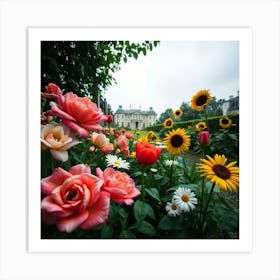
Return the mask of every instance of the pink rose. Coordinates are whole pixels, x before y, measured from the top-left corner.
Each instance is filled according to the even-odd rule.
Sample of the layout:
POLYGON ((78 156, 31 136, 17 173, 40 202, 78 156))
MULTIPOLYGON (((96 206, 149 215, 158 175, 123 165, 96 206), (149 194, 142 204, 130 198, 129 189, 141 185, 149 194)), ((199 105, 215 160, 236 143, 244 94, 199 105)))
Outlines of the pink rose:
POLYGON ((123 172, 117 171, 110 167, 109 167, 104 170, 104 172, 99 168, 96 169, 96 174, 99 178, 103 180, 104 182, 102 189, 103 190, 111 194, 111 199, 115 201, 117 203, 125 203, 126 205, 130 205, 134 203, 133 197, 134 198, 140 194, 140 191, 135 187, 135 183, 134 181, 127 173, 123 172))
POLYGON ((63 94, 63 91, 65 90, 61 90, 57 85, 53 83, 49 83, 48 86, 44 87, 46 88, 46 92, 45 93, 41 93, 41 96, 48 98, 53 98, 57 99, 58 96, 63 94))
POLYGON ((126 133, 125 135, 127 139, 131 139, 135 136, 131 133, 126 133))
POLYGON ((102 111, 98 108, 96 104, 92 102, 89 98, 85 97, 78 97, 75 93, 69 92, 64 95, 60 95, 58 98, 58 103, 50 102, 51 109, 45 113, 48 115, 61 117, 63 123, 71 129, 79 134, 83 138, 88 138, 90 130, 103 130, 102 126, 97 123, 102 122, 107 120, 107 116, 104 115, 102 111))
POLYGON ((79 227, 86 230, 106 223, 108 217, 110 205, 110 193, 100 190, 104 182, 92 174, 89 166, 85 164, 79 164, 70 168, 69 172, 68 172, 61 168, 56 168, 50 176, 42 179, 41 182, 41 188, 42 194, 47 195, 41 200, 42 214, 42 220, 46 223, 51 223, 55 222, 59 231, 66 232, 71 232, 79 227))
POLYGON ((129 145, 128 140, 125 135, 120 135, 118 138, 118 146, 120 149, 122 153, 123 157, 128 158, 130 156, 129 145))

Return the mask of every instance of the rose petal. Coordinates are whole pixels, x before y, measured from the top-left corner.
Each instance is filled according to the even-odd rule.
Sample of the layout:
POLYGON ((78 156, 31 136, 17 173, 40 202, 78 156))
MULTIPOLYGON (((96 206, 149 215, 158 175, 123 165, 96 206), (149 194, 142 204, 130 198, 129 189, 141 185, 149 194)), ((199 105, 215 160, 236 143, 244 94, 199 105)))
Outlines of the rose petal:
POLYGON ((106 192, 100 192, 99 198, 97 202, 90 208, 88 209, 89 211, 89 215, 86 221, 79 226, 83 229, 87 230, 98 226, 103 224, 107 221, 109 213, 110 207, 110 194, 106 192))
POLYGON ((113 200, 117 203, 121 204, 124 203, 127 205, 132 205, 134 202, 134 200, 129 198, 127 199, 111 199, 113 200))
MULTIPOLYGON (((96 130, 101 131, 105 129, 100 125, 96 123, 90 124, 86 124, 85 123, 81 124, 82 127, 88 130, 96 130)), ((99 122, 102 120, 98 120, 99 122)))
POLYGON ((82 142, 75 139, 71 139, 70 137, 70 141, 72 142, 68 143, 67 143, 60 148, 61 151, 65 151, 76 145, 80 143, 82 143, 82 142))
MULTIPOLYGON (((75 119, 70 115, 59 108, 57 103, 56 103, 52 101, 49 103, 51 107, 52 108, 45 113, 48 116, 56 116, 61 117, 61 118, 70 120, 75 121, 75 119)), ((58 96, 61 97, 63 96, 58 96)))
POLYGON ((41 190, 43 194, 47 195, 51 194, 54 189, 60 185, 68 178, 72 176, 71 173, 70 173, 59 167, 60 168, 55 168, 52 174, 49 176, 41 180, 41 190))
POLYGON ((96 169, 96 176, 102 180, 104 180, 103 172, 99 167, 97 168, 96 169))
POLYGON ((69 171, 72 175, 78 175, 82 173, 87 173, 91 174, 91 170, 89 165, 87 164, 78 164, 76 165, 71 167, 69 171))
POLYGON ((50 151, 52 155, 56 160, 60 161, 65 162, 67 161, 69 156, 68 157, 68 152, 66 151, 56 150, 50 149, 50 151))
POLYGON ((90 201, 88 202, 88 206, 92 206, 98 200, 99 196, 100 190, 103 184, 103 181, 96 176, 89 174, 85 173, 80 175, 81 181, 86 185, 90 192, 90 201))
POLYGON ((88 137, 89 137, 89 131, 86 129, 80 126, 76 123, 72 121, 67 119, 64 119, 61 121, 71 129, 79 134, 80 137, 84 139, 88 137))
POLYGON ((73 231, 77 228, 87 219, 89 215, 88 211, 84 211, 84 212, 72 216, 67 218, 59 219, 56 224, 59 231, 65 232, 69 233, 73 231))
POLYGON ((43 198, 41 202, 41 209, 54 215, 58 217, 65 217, 70 216, 73 212, 74 211, 66 210, 61 207, 49 196, 48 196, 44 198, 43 198))

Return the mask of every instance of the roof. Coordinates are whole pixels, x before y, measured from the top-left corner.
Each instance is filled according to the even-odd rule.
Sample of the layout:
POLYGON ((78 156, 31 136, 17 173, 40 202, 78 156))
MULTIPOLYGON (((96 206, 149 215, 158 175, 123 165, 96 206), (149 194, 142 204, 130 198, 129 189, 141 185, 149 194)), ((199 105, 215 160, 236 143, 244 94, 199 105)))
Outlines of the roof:
POLYGON ((155 111, 152 109, 144 111, 145 110, 135 109, 129 109, 125 110, 127 109, 118 108, 115 113, 116 114, 133 114, 135 113, 147 115, 157 115, 155 111))

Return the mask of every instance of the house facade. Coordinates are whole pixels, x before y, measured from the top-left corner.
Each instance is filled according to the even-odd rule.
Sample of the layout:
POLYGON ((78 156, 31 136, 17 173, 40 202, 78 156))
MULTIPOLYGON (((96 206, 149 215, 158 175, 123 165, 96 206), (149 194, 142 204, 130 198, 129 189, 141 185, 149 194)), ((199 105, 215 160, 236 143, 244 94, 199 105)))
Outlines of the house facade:
POLYGON ((114 115, 114 121, 115 125, 121 128, 125 128, 133 130, 142 129, 146 129, 146 127, 153 125, 156 121, 157 115, 151 106, 148 111, 141 110, 141 108, 137 109, 123 109, 122 105, 119 105, 119 107, 116 111, 114 115))
POLYGON ((236 113, 240 112, 239 111, 239 96, 233 97, 234 96, 230 96, 228 100, 224 102, 222 106, 223 114, 224 115, 236 113))

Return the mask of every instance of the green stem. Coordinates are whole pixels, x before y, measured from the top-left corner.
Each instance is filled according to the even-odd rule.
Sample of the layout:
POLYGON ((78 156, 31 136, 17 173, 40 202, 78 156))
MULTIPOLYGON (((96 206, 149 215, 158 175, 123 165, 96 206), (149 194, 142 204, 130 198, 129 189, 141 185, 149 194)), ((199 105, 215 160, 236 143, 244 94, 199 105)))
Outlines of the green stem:
POLYGON ((207 128, 209 131, 209 127, 207 115, 206 106, 204 108, 205 121, 206 121, 207 128))
POLYGON ((170 183, 172 187, 173 181, 173 169, 175 157, 175 155, 172 155, 171 159, 172 161, 172 163, 170 167, 170 183))
POLYGON ((145 165, 142 164, 142 169, 141 180, 141 184, 142 198, 144 200, 145 193, 144 192, 144 177, 145 165))
POLYGON ((210 191, 208 199, 204 210, 202 216, 202 220, 200 230, 201 228, 201 233, 203 236, 203 229, 205 221, 207 211, 211 198, 215 185, 215 183, 213 183, 211 188, 210 191))
MULTIPOLYGON (((201 205, 200 211, 201 209, 199 220, 199 222, 201 222, 203 210, 204 193, 205 182, 205 178, 203 177, 202 177, 202 181, 201 196, 201 203, 200 207, 201 205)), ((201 157, 204 158, 205 158, 205 147, 202 143, 201 148, 201 157)))

